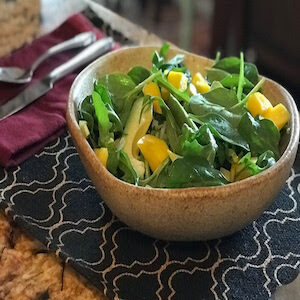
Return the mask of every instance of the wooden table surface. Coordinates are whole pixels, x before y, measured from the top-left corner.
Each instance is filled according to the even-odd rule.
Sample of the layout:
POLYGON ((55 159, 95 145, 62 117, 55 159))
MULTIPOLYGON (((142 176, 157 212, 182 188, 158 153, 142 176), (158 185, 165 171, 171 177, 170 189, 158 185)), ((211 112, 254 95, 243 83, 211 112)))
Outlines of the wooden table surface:
POLYGON ((11 222, 0 211, 0 300, 28 300, 65 299, 94 300, 98 299, 103 300, 107 299, 100 291, 93 286, 85 279, 70 267, 57 258, 54 253, 49 253, 41 244, 24 233, 11 222))
MULTIPOLYGON (((64 264, 54 253, 50 253, 37 241, 31 238, 23 232, 0 211, 0 300, 29 300, 33 299, 37 300, 56 299, 82 299, 86 300, 93 299, 108 299, 103 294, 69 266, 64 264)), ((87 6, 85 2, 81 0, 41 0, 42 4, 40 33, 37 35, 42 35, 52 31, 73 14, 81 11, 87 6)))

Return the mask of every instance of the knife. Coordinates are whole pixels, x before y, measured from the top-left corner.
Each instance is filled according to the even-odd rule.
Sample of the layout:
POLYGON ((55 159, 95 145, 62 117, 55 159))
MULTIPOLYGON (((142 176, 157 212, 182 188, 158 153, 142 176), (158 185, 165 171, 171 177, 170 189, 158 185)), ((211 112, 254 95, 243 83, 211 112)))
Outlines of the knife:
POLYGON ((135 24, 123 17, 117 14, 97 2, 93 0, 85 0, 89 7, 99 19, 111 28, 113 32, 115 31, 122 34, 125 37, 136 44, 147 45, 151 45, 151 46, 155 45, 162 46, 163 40, 156 35, 135 24))
POLYGON ((99 56, 107 52, 112 49, 113 43, 113 39, 109 37, 100 40, 94 43, 90 46, 85 49, 65 63, 59 66, 49 73, 47 76, 33 84, 28 87, 17 96, 10 100, 6 103, 0 107, 0 121, 14 114, 33 102, 46 93, 51 90, 55 82, 71 72, 93 60, 99 56))

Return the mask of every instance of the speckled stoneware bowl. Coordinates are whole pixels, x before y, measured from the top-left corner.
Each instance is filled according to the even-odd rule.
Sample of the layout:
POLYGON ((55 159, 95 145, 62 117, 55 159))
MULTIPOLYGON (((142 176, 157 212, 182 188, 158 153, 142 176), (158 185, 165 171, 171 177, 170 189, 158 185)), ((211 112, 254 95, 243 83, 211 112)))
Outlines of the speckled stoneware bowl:
MULTIPOLYGON (((263 92, 274 105, 280 102, 284 104, 291 114, 288 133, 283 136, 281 144, 281 157, 277 163, 263 173, 235 183, 220 187, 172 189, 155 189, 139 187, 123 182, 109 173, 106 169, 97 159, 93 151, 81 133, 77 124, 77 103, 86 96, 92 93, 94 78, 113 72, 126 72, 133 66, 139 65, 149 68, 151 67, 151 54, 157 48, 151 47, 136 47, 118 50, 101 57, 87 67, 78 75, 71 88, 68 105, 67 118, 68 127, 81 159, 88 174, 102 198, 114 214, 121 220, 131 227, 150 236, 161 239, 181 241, 204 240, 217 238, 228 235, 241 229, 254 220, 269 206, 287 179, 295 158, 299 136, 299 117, 296 106, 291 96, 283 87, 271 80, 267 80, 263 86, 263 92)), ((205 75, 205 68, 212 64, 212 60, 179 50, 171 49, 167 55, 171 57, 180 52, 186 54, 185 63, 190 70, 192 74, 198 71, 205 75)))

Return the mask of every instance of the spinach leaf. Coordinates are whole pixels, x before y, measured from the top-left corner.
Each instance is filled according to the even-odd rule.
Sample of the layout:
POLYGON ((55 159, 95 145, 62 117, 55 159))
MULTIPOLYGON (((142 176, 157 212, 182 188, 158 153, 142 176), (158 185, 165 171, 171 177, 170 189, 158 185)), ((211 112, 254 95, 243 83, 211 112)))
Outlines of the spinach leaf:
MULTIPOLYGON (((214 88, 212 89, 208 92, 202 95, 205 98, 212 103, 220 105, 226 108, 228 108, 238 103, 238 100, 235 92, 232 90, 227 89, 222 87, 217 87, 219 88, 214 88)), ((197 94, 192 97, 194 97, 200 94, 197 94)))
POLYGON ((143 81, 137 85, 135 85, 131 78, 127 75, 117 73, 113 74, 107 75, 97 80, 104 85, 109 92, 111 96, 112 102, 117 114, 121 120, 122 124, 125 124, 127 120, 131 110, 133 103, 137 98, 138 95, 142 90, 145 85, 146 84, 152 81, 157 77, 162 76, 161 72, 157 72, 152 74, 147 78, 143 81))
POLYGON ((138 182, 138 176, 135 170, 132 165, 130 160, 127 154, 124 150, 120 150, 119 153, 119 168, 122 172, 123 173, 122 178, 122 180, 133 184, 137 184, 138 182))
POLYGON ((96 91, 101 97, 101 98, 105 105, 106 104, 112 105, 111 99, 109 94, 104 86, 98 82, 95 82, 94 87, 94 91, 96 91))
POLYGON ((95 112, 97 119, 98 123, 99 135, 99 140, 98 144, 104 147, 106 147, 112 140, 113 142, 113 135, 114 134, 110 133, 111 123, 108 116, 108 111, 103 102, 100 95, 96 92, 94 91, 92 94, 92 96, 95 112))
POLYGON ((78 109, 79 115, 79 119, 87 121, 87 124, 90 131, 93 131, 94 129, 94 116, 95 112, 91 97, 92 96, 87 96, 84 100, 79 103, 78 109))
POLYGON ((220 81, 213 81, 210 88, 210 91, 214 89, 220 88, 224 88, 220 81))
POLYGON ((183 124, 186 124, 190 126, 193 130, 197 130, 198 128, 193 121, 189 118, 188 114, 178 100, 171 94, 167 102, 167 104, 171 111, 180 129, 181 127, 182 129, 183 124))
POLYGON ((185 157, 175 160, 171 166, 169 172, 166 182, 166 188, 175 188, 207 186, 217 186, 224 185, 228 183, 221 173, 221 172, 211 166, 206 159, 196 156, 185 156, 185 157))
POLYGON ((160 55, 157 51, 154 51, 153 55, 152 53, 152 66, 153 64, 152 71, 154 72, 159 70, 164 63, 164 57, 160 56, 160 55))
POLYGON ((114 110, 110 104, 106 104, 106 107, 108 111, 109 120, 111 121, 112 125, 111 131, 112 130, 114 132, 123 132, 123 125, 119 117, 114 110))
POLYGON ((132 81, 136 84, 138 84, 140 83, 150 76, 150 71, 143 67, 139 66, 135 66, 129 71, 127 75, 131 77, 132 81))
POLYGON ((166 133, 170 147, 173 152, 178 153, 179 149, 179 141, 180 129, 172 113, 169 108, 161 98, 159 101, 160 106, 162 109, 162 114, 165 116, 166 120, 166 133))
POLYGON ((99 135, 97 123, 97 119, 95 114, 95 110, 93 104, 92 98, 91 96, 87 96, 84 100, 80 102, 78 107, 79 119, 81 120, 85 120, 87 123, 88 129, 89 127, 90 134, 87 138, 88 141, 92 148, 96 148, 98 145, 98 137, 99 135))
POLYGON ((122 132, 123 130, 123 126, 121 121, 119 117, 115 111, 114 110, 113 105, 111 100, 110 95, 104 86, 98 82, 96 82, 94 86, 94 91, 98 93, 101 97, 101 99, 105 105, 108 111, 108 115, 110 122, 111 120, 112 126, 111 131, 116 132, 122 132))
POLYGON ((268 150, 272 151, 275 155, 275 158, 278 159, 279 157, 279 149, 278 147, 280 138, 280 134, 277 128, 271 120, 265 119, 260 119, 256 120, 252 117, 250 113, 246 113, 242 117, 238 127, 238 131, 243 138, 247 141, 250 146, 250 148, 252 155, 257 156, 261 155, 263 153, 268 150))
POLYGON ((240 121, 241 117, 241 115, 237 114, 235 114, 229 111, 224 107, 220 105, 212 103, 204 98, 205 94, 201 95, 202 94, 197 94, 193 96, 192 96, 187 106, 187 110, 197 116, 204 115, 212 113, 217 114, 221 116, 227 120, 234 128, 237 127, 240 121))
POLYGON ((166 62, 165 61, 165 57, 167 52, 169 48, 169 44, 164 44, 161 48, 159 52, 155 51, 152 56, 152 62, 153 66, 152 68, 152 72, 157 72, 155 71, 161 70, 162 72, 167 71, 171 71, 171 70, 184 73, 187 77, 189 83, 191 80, 191 76, 190 72, 186 67, 183 62, 185 57, 183 54, 178 54, 173 57, 173 58, 166 62))
POLYGON ((207 80, 211 83, 213 83, 215 81, 220 81, 227 76, 231 74, 227 72, 226 71, 214 68, 209 68, 207 71, 207 76, 206 74, 207 80))
MULTIPOLYGON (((231 88, 238 87, 239 79, 239 74, 229 74, 221 80, 221 84, 225 87, 227 88, 231 88)), ((253 88, 254 86, 245 76, 243 83, 243 87, 248 90, 253 88)))
POLYGON ((202 124, 206 123, 206 124, 210 125, 210 129, 214 136, 220 139, 233 145, 239 146, 240 147, 248 151, 250 150, 246 138, 239 134, 238 130, 231 125, 231 123, 222 116, 218 114, 214 113, 209 113, 209 114, 198 116, 193 120, 197 120, 196 119, 202 124))
POLYGON ((159 55, 164 58, 166 56, 167 52, 169 49, 170 45, 168 43, 164 43, 161 48, 159 52, 159 55))
POLYGON ((257 84, 258 80, 258 71, 256 66, 252 63, 250 63, 246 62, 244 67, 244 71, 245 77, 251 81, 254 85, 257 84))
POLYGON ((240 64, 240 59, 232 56, 233 57, 228 57, 220 59, 220 60, 213 65, 213 68, 220 69, 225 71, 229 73, 237 73, 239 72, 240 64))
POLYGON ((119 164, 120 155, 120 151, 118 150, 117 149, 114 143, 112 143, 107 146, 108 152, 108 157, 106 166, 109 172, 116 176, 117 176, 117 172, 119 164))
POLYGON ((262 171, 270 167, 276 163, 275 156, 273 152, 269 150, 267 150, 267 151, 263 153, 259 156, 257 161, 256 163, 259 167, 261 171, 262 171))
POLYGON ((102 77, 97 80, 97 85, 100 84, 107 90, 111 98, 112 103, 114 108, 115 108, 117 114, 120 116, 123 110, 128 104, 125 100, 124 97, 127 93, 134 89, 136 85, 129 76, 121 73, 114 73, 112 74, 106 75, 102 77))
POLYGON ((230 144, 220 139, 216 141, 218 146, 216 156, 215 165, 218 169, 221 167, 225 167, 226 169, 230 169, 231 166, 232 165, 227 162, 227 155, 228 149, 230 144))
MULTIPOLYGON (((218 62, 213 65, 213 68, 220 69, 229 73, 234 74, 232 73, 238 74, 240 70, 240 59, 236 57, 228 57, 226 58, 220 59, 218 62)), ((244 65, 244 76, 255 85, 258 81, 258 71, 255 65, 251 63, 246 62, 244 65)))
POLYGON ((218 146, 214 137, 210 130, 208 125, 204 124, 195 133, 190 129, 188 129, 186 123, 183 129, 183 137, 181 138, 183 141, 181 146, 182 148, 182 152, 183 156, 198 156, 204 158, 208 161, 211 166, 213 166, 218 146))

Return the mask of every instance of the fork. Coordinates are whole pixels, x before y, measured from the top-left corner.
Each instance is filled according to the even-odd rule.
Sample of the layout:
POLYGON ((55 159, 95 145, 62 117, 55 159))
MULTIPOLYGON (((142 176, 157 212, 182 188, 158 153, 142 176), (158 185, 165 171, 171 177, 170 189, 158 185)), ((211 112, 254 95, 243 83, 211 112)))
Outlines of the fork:
POLYGON ((85 32, 77 35, 70 39, 56 45, 50 48, 37 59, 33 63, 30 68, 26 69, 22 69, 17 67, 0 67, 0 81, 21 84, 30 82, 32 78, 34 72, 42 62, 51 56, 61 52, 75 48, 81 47, 85 47, 93 43, 96 39, 96 35, 92 32, 85 32))

